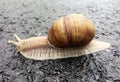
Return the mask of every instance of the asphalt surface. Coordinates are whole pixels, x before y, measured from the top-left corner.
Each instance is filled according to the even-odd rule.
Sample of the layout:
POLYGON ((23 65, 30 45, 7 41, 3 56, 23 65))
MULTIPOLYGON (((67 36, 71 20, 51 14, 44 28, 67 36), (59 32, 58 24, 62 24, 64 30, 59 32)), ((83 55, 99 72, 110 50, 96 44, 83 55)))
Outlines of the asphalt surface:
POLYGON ((33 0, 0 0, 0 82, 120 82, 120 29, 120 0, 86 0, 33 0), (88 17, 95 24, 97 33, 96 34, 95 39, 109 42, 111 43, 111 47, 103 51, 91 54, 87 57, 85 56, 74 58, 62 59, 56 60, 52 60, 38 61, 27 59, 22 56, 18 53, 16 51, 16 47, 12 45, 7 44, 7 40, 15 40, 15 39, 12 35, 15 33, 22 38, 26 38, 36 36, 47 35, 48 31, 48 30, 51 26, 58 18, 73 13, 80 13, 88 17))

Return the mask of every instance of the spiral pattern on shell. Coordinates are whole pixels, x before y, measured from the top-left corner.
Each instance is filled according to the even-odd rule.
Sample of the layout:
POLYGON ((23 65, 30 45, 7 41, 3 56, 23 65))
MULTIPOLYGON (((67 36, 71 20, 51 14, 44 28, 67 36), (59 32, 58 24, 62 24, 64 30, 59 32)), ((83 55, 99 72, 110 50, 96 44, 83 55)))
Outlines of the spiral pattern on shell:
POLYGON ((68 15, 57 20, 52 26, 48 32, 48 40, 51 45, 55 47, 64 47, 79 46, 84 46, 88 44, 93 38, 95 35, 95 29, 93 24, 89 19, 84 16, 80 14, 70 14, 72 15, 68 15))

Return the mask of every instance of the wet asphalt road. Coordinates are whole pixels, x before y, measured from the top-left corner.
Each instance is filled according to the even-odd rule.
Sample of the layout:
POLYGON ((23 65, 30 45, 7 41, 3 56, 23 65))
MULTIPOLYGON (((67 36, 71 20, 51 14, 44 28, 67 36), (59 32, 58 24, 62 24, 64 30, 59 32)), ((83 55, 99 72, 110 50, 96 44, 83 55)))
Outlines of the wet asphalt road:
POLYGON ((92 0, 40 0, 0 0, 0 82, 120 82, 120 28, 120 0, 98 0, 100 1, 92 0), (15 39, 12 35, 15 33, 22 38, 26 38, 34 36, 47 35, 48 30, 50 27, 59 17, 67 15, 73 13, 79 13, 83 14, 89 18, 95 24, 97 33, 96 34, 95 39, 106 41, 111 43, 111 47, 103 51, 98 52, 91 55, 89 55, 89 58, 85 56, 74 58, 62 59, 56 60, 36 61, 28 59, 25 58, 18 53, 16 51, 16 47, 11 45, 7 45, 7 40, 15 40, 15 39))

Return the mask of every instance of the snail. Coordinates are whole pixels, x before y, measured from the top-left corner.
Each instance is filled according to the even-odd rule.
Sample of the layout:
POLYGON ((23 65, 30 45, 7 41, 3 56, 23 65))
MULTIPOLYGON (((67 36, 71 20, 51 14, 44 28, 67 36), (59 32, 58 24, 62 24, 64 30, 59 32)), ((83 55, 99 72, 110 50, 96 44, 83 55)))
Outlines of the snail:
POLYGON ((38 60, 56 59, 64 58, 75 57, 86 55, 103 50, 109 47, 110 45, 110 43, 102 41, 93 40, 93 39, 95 35, 95 28, 92 22, 86 17, 81 14, 72 14, 64 17, 59 18, 51 27, 48 32, 48 36, 44 36, 34 37, 26 39, 20 39, 15 33, 14 35, 18 42, 17 42, 10 40, 7 42, 9 43, 17 46, 17 51, 21 53, 24 57, 31 59, 38 60))

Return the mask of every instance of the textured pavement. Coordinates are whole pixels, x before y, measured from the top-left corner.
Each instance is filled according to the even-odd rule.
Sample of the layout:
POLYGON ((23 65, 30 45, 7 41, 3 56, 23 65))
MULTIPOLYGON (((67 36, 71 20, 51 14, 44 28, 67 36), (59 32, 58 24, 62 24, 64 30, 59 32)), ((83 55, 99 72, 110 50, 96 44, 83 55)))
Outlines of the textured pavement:
POLYGON ((120 0, 86 0, 32 0, 0 0, 0 82, 120 82, 120 0), (76 58, 61 59, 57 60, 36 61, 28 59, 25 58, 18 53, 16 51, 16 47, 12 45, 7 44, 7 40, 15 40, 15 39, 12 35, 15 33, 22 38, 26 38, 30 37, 35 36, 47 35, 48 30, 55 21, 56 20, 61 17, 72 13, 80 13, 88 17, 95 24, 96 28, 96 34, 95 39, 106 41, 111 43, 111 47, 103 51, 91 54, 88 57, 84 56, 76 58))

